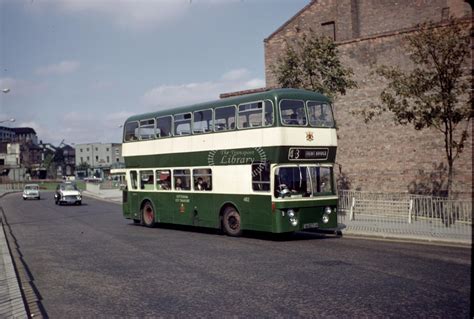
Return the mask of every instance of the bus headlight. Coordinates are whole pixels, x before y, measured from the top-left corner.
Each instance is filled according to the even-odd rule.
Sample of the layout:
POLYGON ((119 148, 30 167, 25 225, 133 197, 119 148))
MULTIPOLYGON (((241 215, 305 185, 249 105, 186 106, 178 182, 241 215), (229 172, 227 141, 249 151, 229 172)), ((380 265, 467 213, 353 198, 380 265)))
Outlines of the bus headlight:
POLYGON ((295 216, 295 211, 293 209, 289 209, 288 211, 287 209, 287 214, 289 218, 294 218, 295 216))
POLYGON ((325 224, 327 224, 329 221, 329 216, 326 214, 324 214, 322 218, 322 222, 325 224))
POLYGON ((332 213, 332 211, 331 207, 327 206, 328 207, 325 207, 324 213, 328 215, 332 213))
POLYGON ((295 218, 290 218, 290 221, 289 219, 291 226, 292 226, 294 227, 298 225, 298 220, 295 218))

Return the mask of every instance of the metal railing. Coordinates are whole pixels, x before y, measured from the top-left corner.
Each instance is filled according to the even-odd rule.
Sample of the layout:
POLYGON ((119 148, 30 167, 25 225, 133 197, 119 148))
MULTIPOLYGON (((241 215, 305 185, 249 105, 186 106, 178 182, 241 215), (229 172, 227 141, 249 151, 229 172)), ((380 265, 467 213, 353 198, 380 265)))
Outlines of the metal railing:
POLYGON ((384 193, 374 193, 350 191, 339 191, 339 222, 347 225, 346 232, 351 233, 360 233, 387 237, 391 236, 406 237, 431 240, 443 240, 470 243, 472 231, 472 201, 451 199, 399 193, 388 194, 384 193))
POLYGON ((0 192, 13 191, 18 190, 22 190, 24 187, 25 183, 3 183, 5 184, 0 184, 0 192))

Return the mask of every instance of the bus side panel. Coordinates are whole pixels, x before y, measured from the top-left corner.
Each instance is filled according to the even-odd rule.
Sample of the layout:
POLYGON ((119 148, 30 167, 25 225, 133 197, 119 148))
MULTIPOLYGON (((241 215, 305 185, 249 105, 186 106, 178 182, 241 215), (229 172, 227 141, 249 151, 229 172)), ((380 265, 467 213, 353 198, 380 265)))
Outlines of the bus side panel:
MULTIPOLYGON (((231 205, 235 207, 241 216, 241 227, 243 230, 266 231, 272 231, 271 218, 271 201, 270 196, 249 195, 216 194, 214 200, 214 206, 217 211, 217 216, 218 218, 220 209, 226 205, 231 205)), ((221 226, 218 223, 217 226, 221 226)))
POLYGON ((163 222, 185 225, 216 228, 218 227, 217 217, 218 213, 213 204, 215 194, 203 192, 198 193, 192 192, 171 192, 169 193, 161 192, 163 198, 159 205, 166 208, 166 217, 163 222))
POLYGON ((129 214, 130 218, 135 219, 141 219, 140 204, 140 202, 139 193, 134 191, 129 191, 128 194, 128 202, 129 214))
POLYGON ((122 193, 122 212, 124 217, 128 219, 130 219, 132 218, 130 210, 130 204, 128 199, 129 195, 129 194, 128 190, 123 190, 122 193))
POLYGON ((174 205, 172 205, 172 200, 174 200, 173 194, 165 192, 154 192, 149 194, 153 200, 155 211, 155 219, 157 222, 168 223, 172 223, 173 221, 172 209, 174 205))
POLYGON ((248 223, 249 224, 245 223, 245 229, 249 229, 259 231, 272 232, 272 221, 273 217, 271 199, 270 195, 266 196, 262 195, 248 195, 249 200, 247 204, 248 216, 248 223))

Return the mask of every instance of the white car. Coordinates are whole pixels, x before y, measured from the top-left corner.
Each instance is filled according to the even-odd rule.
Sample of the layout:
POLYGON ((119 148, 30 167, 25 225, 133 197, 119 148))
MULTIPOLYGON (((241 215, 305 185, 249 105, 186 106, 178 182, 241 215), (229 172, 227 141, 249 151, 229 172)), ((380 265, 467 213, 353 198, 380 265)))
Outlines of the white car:
POLYGON ((24 200, 29 199, 40 199, 40 194, 39 185, 35 184, 26 184, 23 191, 23 195, 22 196, 24 200))
POLYGON ((75 184, 70 182, 65 182, 58 185, 54 196, 55 200, 55 204, 59 204, 59 205, 64 203, 81 205, 82 203, 82 195, 81 193, 75 184))

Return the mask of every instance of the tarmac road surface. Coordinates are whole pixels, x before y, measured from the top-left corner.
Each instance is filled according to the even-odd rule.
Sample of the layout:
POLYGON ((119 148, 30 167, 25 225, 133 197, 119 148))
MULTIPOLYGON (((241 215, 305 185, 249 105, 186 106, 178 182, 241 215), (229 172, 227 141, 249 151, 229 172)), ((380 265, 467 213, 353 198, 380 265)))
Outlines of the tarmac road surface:
POLYGON ((210 230, 168 226, 151 229, 135 225, 122 217, 120 205, 84 197, 83 206, 55 206, 52 192, 43 192, 41 201, 23 201, 20 194, 12 194, 1 199, 8 229, 14 237, 25 266, 35 288, 43 314, 53 318, 101 317, 267 317, 425 317, 464 318, 469 317, 471 252, 469 248, 462 248, 332 237, 298 232, 287 239, 258 233, 251 233, 239 238, 226 237, 210 230))

